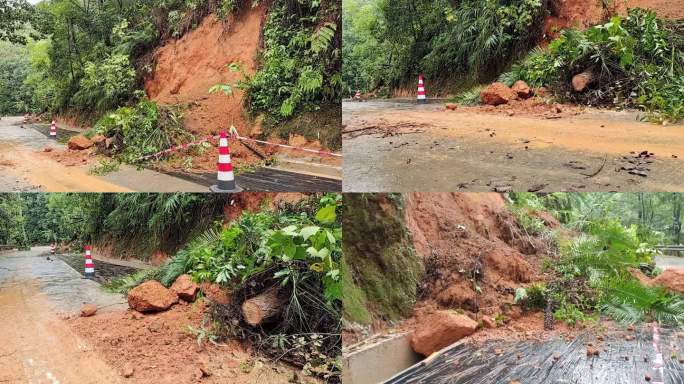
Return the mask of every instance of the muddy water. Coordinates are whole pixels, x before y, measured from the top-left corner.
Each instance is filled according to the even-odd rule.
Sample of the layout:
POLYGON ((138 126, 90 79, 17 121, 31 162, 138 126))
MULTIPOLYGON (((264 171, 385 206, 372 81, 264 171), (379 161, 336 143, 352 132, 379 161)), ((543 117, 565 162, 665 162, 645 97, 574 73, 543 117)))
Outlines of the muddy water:
POLYGON ((346 131, 373 125, 389 127, 399 124, 415 124, 417 129, 412 132, 386 137, 377 134, 346 138, 344 142, 345 161, 344 178, 346 191, 381 190, 406 191, 490 191, 497 187, 518 190, 539 189, 543 191, 683 191, 684 185, 684 125, 663 127, 636 121, 633 114, 612 112, 590 111, 577 116, 551 120, 531 117, 511 117, 471 112, 466 109, 456 112, 445 111, 440 105, 417 105, 410 103, 383 102, 343 103, 343 123, 346 131), (619 169, 627 163, 623 157, 645 150, 655 153, 647 177, 632 175, 619 169))
POLYGON ((45 247, 26 252, 0 252, 0 334, 2 338, 0 345, 0 382, 19 383, 117 383, 121 382, 115 370, 98 357, 89 343, 75 334, 60 317, 60 313, 73 313, 85 302, 96 303, 104 313, 121 308, 122 297, 100 291, 96 283, 81 279, 77 273, 60 261, 49 261, 44 257, 49 249, 45 247))

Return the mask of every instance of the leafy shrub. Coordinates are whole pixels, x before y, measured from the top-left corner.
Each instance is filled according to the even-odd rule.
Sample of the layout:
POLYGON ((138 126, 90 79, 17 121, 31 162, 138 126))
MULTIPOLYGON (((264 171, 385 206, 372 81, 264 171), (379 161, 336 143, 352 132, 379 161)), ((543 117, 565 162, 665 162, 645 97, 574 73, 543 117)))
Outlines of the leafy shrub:
POLYGON ((80 82, 80 89, 74 96, 74 103, 81 109, 89 110, 94 104, 97 111, 105 111, 118 105, 132 96, 136 79, 136 73, 129 60, 128 55, 115 54, 98 63, 92 62, 87 62, 84 67, 84 75, 80 82))
POLYGON ((159 106, 154 102, 144 99, 132 107, 122 107, 113 112, 107 114, 98 121, 95 126, 95 132, 114 138, 121 144, 121 148, 115 150, 117 157, 127 163, 138 163, 140 157, 166 149, 173 145, 192 140, 192 135, 182 128, 183 114, 177 107, 159 106))
POLYGON ((684 86, 684 29, 674 23, 658 19, 654 12, 640 9, 631 9, 627 18, 615 16, 608 23, 592 27, 583 32, 572 30, 563 31, 560 37, 549 44, 548 49, 536 49, 525 59, 512 67, 511 71, 502 75, 500 79, 508 84, 520 79, 533 86, 550 86, 558 97, 585 104, 596 105, 637 107, 646 111, 652 121, 677 120, 684 118, 684 108, 681 103, 684 86), (571 90, 569 84, 572 77, 585 70, 591 70, 597 78, 594 85, 589 91, 578 93, 571 90))
POLYGON ((337 25, 332 22, 326 22, 319 25, 319 3, 313 2, 302 6, 301 11, 307 13, 306 17, 292 11, 284 2, 278 2, 270 9, 264 29, 264 50, 261 55, 261 66, 257 73, 250 77, 246 76, 239 85, 246 90, 246 105, 252 113, 265 113, 274 121, 281 121, 291 117, 298 112, 317 110, 321 104, 336 101, 340 95, 340 77, 335 68, 336 48, 334 44, 334 37, 337 31, 337 25))

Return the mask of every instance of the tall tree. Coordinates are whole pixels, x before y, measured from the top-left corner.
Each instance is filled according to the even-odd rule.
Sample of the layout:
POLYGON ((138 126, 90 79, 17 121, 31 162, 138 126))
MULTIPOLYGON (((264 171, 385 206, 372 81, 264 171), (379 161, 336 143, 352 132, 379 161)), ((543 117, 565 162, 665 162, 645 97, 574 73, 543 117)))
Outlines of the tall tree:
POLYGON ((0 40, 4 40, 16 43, 26 44, 26 37, 23 31, 27 23, 30 22, 32 15, 32 6, 25 0, 0 0, 0 40))

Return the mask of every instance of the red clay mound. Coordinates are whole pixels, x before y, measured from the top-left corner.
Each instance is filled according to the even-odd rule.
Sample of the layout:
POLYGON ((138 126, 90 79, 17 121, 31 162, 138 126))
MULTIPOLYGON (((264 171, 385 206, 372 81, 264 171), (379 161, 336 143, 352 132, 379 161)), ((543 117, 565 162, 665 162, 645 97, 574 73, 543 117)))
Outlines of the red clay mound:
MULTIPOLYGON (((296 371, 284 365, 262 361, 258 364, 254 364, 255 360, 250 347, 235 341, 229 341, 219 346, 206 341, 199 343, 197 334, 192 333, 192 329, 201 329, 206 307, 203 300, 199 300, 193 305, 177 305, 168 311, 151 315, 141 316, 134 312, 124 311, 105 313, 92 317, 70 319, 70 324, 75 331, 92 345, 105 360, 124 377, 130 378, 124 382, 141 384, 220 383, 246 384, 251 383, 287 384, 296 371)), ((312 383, 319 383, 314 379, 308 379, 312 383)))
MULTIPOLYGON (((222 93, 209 94, 209 89, 219 83, 231 84, 242 78, 239 73, 230 71, 227 66, 236 61, 247 74, 255 73, 256 60, 265 13, 265 6, 260 6, 255 8, 244 8, 236 19, 230 18, 226 21, 217 20, 214 15, 210 15, 194 30, 177 40, 173 40, 154 52, 155 67, 150 78, 145 82, 145 88, 150 99, 161 104, 189 104, 189 108, 185 113, 185 126, 190 132, 204 134, 216 134, 234 124, 241 134, 246 135, 253 131, 242 110, 243 92, 233 88, 233 96, 228 96, 222 93)), ((235 147, 237 158, 244 149, 240 146, 235 147)))
MULTIPOLYGON (((430 194, 416 193, 408 196, 406 205, 407 225, 411 232, 416 251, 425 260, 426 276, 419 288, 420 302, 416 309, 416 313, 442 308, 460 308, 471 318, 481 321, 481 315, 495 316, 501 314, 514 317, 510 305, 513 301, 515 288, 544 279, 540 271, 540 263, 546 249, 545 244, 538 239, 523 235, 515 219, 509 211, 502 196, 494 193, 477 194, 461 193, 438 193, 430 194)), ((558 225, 552 218, 547 216, 550 226, 558 225)))

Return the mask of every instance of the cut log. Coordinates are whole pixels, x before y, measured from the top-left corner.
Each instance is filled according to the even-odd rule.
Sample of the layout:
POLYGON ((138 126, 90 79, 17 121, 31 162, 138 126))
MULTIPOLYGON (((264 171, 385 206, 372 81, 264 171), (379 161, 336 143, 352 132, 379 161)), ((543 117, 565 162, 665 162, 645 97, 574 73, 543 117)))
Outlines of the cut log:
POLYGON ((575 91, 582 92, 587 89, 588 86, 595 80, 595 76, 590 69, 574 76, 572 80, 572 85, 575 91))
POLYGON ((241 307, 243 316, 246 322, 252 326, 255 326, 267 323, 277 317, 282 312, 285 301, 279 294, 278 288, 272 288, 260 294, 245 301, 241 307))

